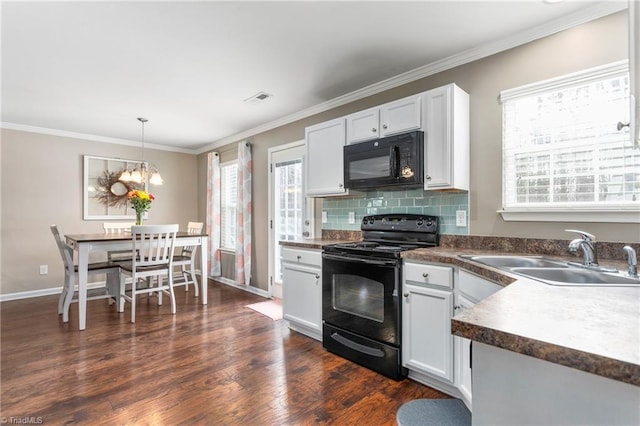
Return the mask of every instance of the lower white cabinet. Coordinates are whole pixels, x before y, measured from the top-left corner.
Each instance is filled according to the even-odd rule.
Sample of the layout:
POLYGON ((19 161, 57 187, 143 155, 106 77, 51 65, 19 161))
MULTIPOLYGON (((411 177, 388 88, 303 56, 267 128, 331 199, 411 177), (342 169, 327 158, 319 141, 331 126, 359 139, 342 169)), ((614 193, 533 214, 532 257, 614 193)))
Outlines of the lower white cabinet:
POLYGON ((501 289, 502 287, 474 274, 448 266, 442 266, 414 261, 405 261, 403 269, 402 340, 402 362, 409 372, 409 378, 461 399, 471 411, 472 405, 472 369, 473 355, 471 340, 451 335, 451 320, 453 316, 463 312, 501 289))
MULTIPOLYGON (((454 311, 455 315, 459 314, 472 307, 487 297, 501 289, 502 287, 476 275, 460 270, 458 273, 454 311)), ((460 393, 460 397, 470 410, 472 409, 472 345, 471 340, 456 336, 454 337, 455 359, 455 384, 460 393)))
POLYGON ((283 295, 283 318, 289 321, 289 327, 294 330, 320 341, 322 340, 322 288, 321 253, 320 249, 310 249, 282 247, 283 295))
MULTIPOLYGON (((455 370, 455 382, 461 395, 461 398, 470 409, 472 405, 472 344, 471 340, 458 336, 454 336, 455 370)), ((458 314, 473 307, 476 304, 463 296, 458 295, 455 307, 455 313, 458 314)))
POLYGON ((452 276, 453 268, 406 262, 403 284, 403 294, 402 351, 403 365, 410 370, 409 377, 414 372, 436 378, 443 382, 453 383, 454 378, 453 369, 453 337, 451 333, 451 318, 453 309, 452 276))

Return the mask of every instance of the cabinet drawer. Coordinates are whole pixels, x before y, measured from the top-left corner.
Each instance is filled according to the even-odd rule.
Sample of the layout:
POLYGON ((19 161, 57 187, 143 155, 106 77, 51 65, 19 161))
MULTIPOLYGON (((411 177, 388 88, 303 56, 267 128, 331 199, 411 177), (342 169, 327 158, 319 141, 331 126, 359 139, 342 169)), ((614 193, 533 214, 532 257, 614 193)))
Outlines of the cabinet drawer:
POLYGON ((291 262, 296 263, 313 265, 321 267, 322 263, 322 256, 320 250, 308 249, 291 248, 287 247, 281 247, 281 258, 283 262, 291 262))
POLYGON ((453 269, 449 267, 444 267, 429 265, 414 263, 405 263, 403 270, 405 280, 418 283, 442 286, 449 288, 453 288, 453 269))

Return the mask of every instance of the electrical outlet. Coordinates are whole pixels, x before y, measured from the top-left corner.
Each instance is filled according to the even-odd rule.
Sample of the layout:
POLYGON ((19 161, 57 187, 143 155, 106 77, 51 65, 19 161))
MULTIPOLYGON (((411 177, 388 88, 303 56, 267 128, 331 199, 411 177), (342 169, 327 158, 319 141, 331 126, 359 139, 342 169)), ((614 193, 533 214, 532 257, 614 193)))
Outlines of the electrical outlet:
POLYGON ((355 213, 352 211, 351 210, 348 214, 348 223, 351 224, 355 224, 355 213))
POLYGON ((327 211, 322 211, 322 223, 326 223, 328 222, 328 218, 327 211))
POLYGON ((467 220, 466 211, 464 210, 457 210, 456 213, 456 226, 461 227, 467 226, 467 220))
POLYGON ((39 268, 39 273, 40 275, 44 275, 48 274, 48 265, 40 265, 39 268))

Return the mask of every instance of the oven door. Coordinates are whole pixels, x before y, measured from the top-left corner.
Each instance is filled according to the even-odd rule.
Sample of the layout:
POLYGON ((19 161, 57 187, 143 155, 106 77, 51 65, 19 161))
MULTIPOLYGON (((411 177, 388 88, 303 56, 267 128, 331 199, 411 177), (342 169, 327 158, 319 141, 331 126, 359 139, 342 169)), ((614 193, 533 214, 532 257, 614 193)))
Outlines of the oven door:
POLYGON ((323 253, 323 322, 371 339, 397 346, 400 346, 400 259, 381 259, 372 257, 327 253, 323 253))

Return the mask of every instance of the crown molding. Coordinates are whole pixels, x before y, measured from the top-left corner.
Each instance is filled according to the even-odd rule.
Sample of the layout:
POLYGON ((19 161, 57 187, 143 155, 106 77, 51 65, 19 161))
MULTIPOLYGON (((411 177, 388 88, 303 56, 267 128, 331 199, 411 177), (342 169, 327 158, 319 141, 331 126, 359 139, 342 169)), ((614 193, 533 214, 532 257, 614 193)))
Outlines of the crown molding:
MULTIPOLYGON (((474 48, 462 52, 368 86, 316 105, 247 130, 223 138, 195 149, 145 143, 145 148, 196 155, 211 151, 228 144, 246 139, 256 135, 294 122, 356 101, 418 80, 492 55, 588 22, 629 8, 627 1, 602 1, 593 6, 524 31, 507 38, 499 40, 474 48)), ((44 134, 130 146, 139 146, 141 142, 39 127, 6 122, 0 122, 0 128, 44 134)))
POLYGON ((242 132, 220 139, 197 150, 198 154, 210 151, 228 144, 249 138, 253 136, 308 117, 418 80, 495 54, 565 30, 626 9, 629 4, 625 1, 609 1, 599 3, 593 6, 558 19, 553 20, 541 25, 521 32, 510 37, 492 42, 479 47, 473 48, 382 81, 333 99, 242 132))
MULTIPOLYGON (((113 138, 61 130, 39 127, 7 122, 0 122, 0 128, 56 136, 93 141, 97 142, 137 147, 141 147, 141 141, 133 141, 125 139, 113 138)), ((197 155, 198 153, 196 150, 163 145, 159 145, 145 142, 144 145, 145 149, 150 149, 188 154, 197 155)))

